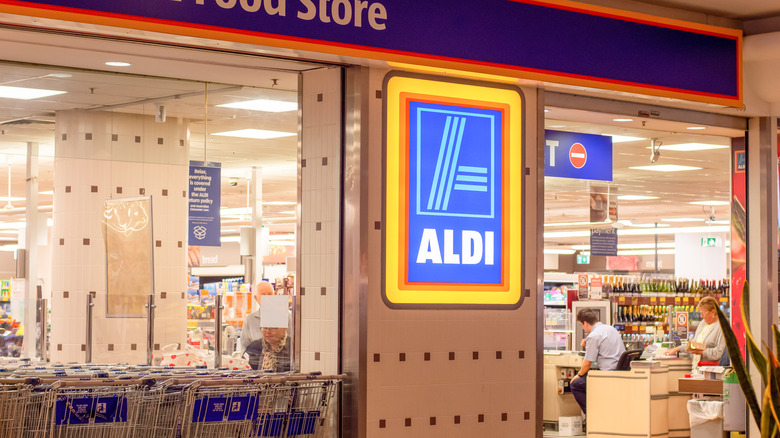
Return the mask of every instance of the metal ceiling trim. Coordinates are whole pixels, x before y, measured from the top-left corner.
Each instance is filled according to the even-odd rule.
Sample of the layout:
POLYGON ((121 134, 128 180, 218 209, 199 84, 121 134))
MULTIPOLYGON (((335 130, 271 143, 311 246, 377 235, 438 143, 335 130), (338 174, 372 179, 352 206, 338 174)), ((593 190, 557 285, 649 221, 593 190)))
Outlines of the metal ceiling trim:
POLYGON ((545 94, 546 106, 636 117, 643 117, 649 119, 663 120, 718 127, 746 131, 748 127, 748 118, 687 109, 676 108, 637 102, 622 101, 618 100, 548 91, 545 94))

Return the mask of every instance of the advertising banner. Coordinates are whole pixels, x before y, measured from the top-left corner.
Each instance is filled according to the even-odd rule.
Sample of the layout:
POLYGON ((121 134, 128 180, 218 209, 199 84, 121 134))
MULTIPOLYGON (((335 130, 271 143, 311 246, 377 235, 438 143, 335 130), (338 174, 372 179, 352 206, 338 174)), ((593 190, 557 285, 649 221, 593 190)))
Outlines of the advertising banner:
POLYGON ((590 251, 592 256, 617 256, 617 246, 618 242, 617 229, 612 227, 606 227, 602 228, 595 228, 590 230, 590 251))
POLYGON ((392 74, 385 80, 386 95, 385 193, 385 267, 384 298, 390 307, 431 306, 436 305, 518 307, 522 296, 522 178, 509 176, 522 174, 522 94, 518 88, 443 81, 412 75, 392 74))
POLYGON ((220 246, 221 223, 220 216, 221 190, 221 163, 208 162, 205 166, 203 162, 191 161, 189 171, 189 226, 188 245, 193 246, 220 246))

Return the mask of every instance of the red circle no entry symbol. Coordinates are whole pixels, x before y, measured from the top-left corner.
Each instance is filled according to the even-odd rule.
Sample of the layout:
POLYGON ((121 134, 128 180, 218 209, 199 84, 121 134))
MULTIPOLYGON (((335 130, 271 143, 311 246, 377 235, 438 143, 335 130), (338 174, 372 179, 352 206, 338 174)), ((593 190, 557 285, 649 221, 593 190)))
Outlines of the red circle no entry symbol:
POLYGON ((675 324, 679 327, 682 327, 687 326, 688 318, 688 314, 686 313, 678 313, 677 316, 677 324, 675 324))
POLYGON ((584 146, 580 143, 576 143, 571 146, 569 153, 570 162, 575 168, 579 169, 583 167, 586 163, 587 159, 587 152, 584 146))

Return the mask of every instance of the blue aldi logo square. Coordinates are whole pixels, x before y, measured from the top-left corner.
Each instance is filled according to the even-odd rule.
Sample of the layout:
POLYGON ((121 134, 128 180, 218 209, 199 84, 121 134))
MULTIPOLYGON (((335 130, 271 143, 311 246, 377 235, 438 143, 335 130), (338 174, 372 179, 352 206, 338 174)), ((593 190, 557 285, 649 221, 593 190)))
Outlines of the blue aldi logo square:
POLYGON ((493 108, 484 108, 411 100, 409 104, 409 134, 408 141, 409 165, 407 278, 410 283, 483 284, 501 284, 502 194, 502 110, 493 108))

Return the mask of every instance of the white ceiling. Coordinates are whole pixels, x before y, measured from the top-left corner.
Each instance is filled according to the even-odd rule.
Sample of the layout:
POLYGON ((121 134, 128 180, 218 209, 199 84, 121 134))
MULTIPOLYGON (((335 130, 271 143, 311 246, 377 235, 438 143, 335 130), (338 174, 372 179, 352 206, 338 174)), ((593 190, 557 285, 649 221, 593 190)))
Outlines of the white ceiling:
MULTIPOLYGON (((0 62, 0 85, 59 90, 67 93, 34 100, 0 99, 0 218, 8 223, 24 221, 26 162, 26 142, 38 142, 40 146, 39 191, 45 192, 53 190, 54 129, 57 111, 78 109, 154 115, 156 104, 165 105, 168 120, 179 118, 190 120, 190 160, 203 160, 205 140, 207 160, 222 163, 222 207, 247 207, 247 183, 252 167, 263 168, 263 201, 272 203, 264 206, 264 221, 273 231, 294 231, 297 194, 297 135, 271 140, 257 140, 212 135, 218 132, 249 128, 298 133, 298 111, 275 113, 224 108, 217 105, 260 98, 298 102, 298 72, 319 66, 308 62, 284 61, 185 49, 178 50, 128 43, 118 43, 110 47, 100 40, 63 37, 52 40, 50 35, 36 36, 34 45, 28 33, 0 28, 0 48, 3 58, 36 63, 0 62), (129 68, 107 67, 103 62, 120 60, 133 63, 129 68), (11 209, 2 209, 7 203, 9 169, 11 173, 11 209), (64 66, 52 67, 41 64, 58 61, 64 66), (85 70, 84 65, 104 71, 85 70)), ((223 235, 238 235, 238 226, 251 224, 246 220, 223 218, 223 235)), ((52 195, 40 195, 39 207, 42 211, 51 212, 52 195)), ((0 245, 15 243, 16 234, 0 230, 0 245)))

